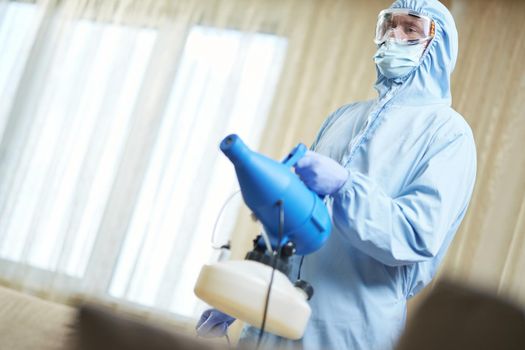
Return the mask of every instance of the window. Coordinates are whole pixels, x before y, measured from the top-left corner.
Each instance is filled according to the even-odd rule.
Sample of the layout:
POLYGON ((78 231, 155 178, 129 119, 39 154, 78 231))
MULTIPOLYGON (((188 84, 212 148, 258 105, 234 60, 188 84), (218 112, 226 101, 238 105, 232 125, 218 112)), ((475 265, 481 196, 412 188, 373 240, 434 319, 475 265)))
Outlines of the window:
MULTIPOLYGON (((137 97, 157 34, 151 29, 138 29, 81 20, 69 24, 67 28, 51 28, 48 38, 60 38, 56 45, 50 40, 40 53, 40 61, 32 68, 36 78, 24 87, 31 96, 23 102, 35 106, 31 111, 21 112, 23 120, 11 130, 12 134, 3 136, 6 146, 20 147, 21 153, 11 147, 1 164, 6 173, 2 180, 2 192, 7 194, 1 198, 0 256, 15 261, 19 261, 47 270, 57 270, 79 278, 84 274, 108 195, 115 178, 117 165, 127 136, 133 104, 137 97), (74 235, 74 241, 65 238, 74 235), (53 61, 48 66, 46 59, 53 61)), ((16 34, 28 37, 28 30, 22 27, 36 18, 36 5, 9 2, 8 11, 16 15, 2 24, 2 32, 12 33, 2 52, 18 52, 22 55, 27 52, 16 48, 31 46, 16 40, 16 34)), ((17 85, 20 73, 2 80, 4 90, 17 85)), ((16 64, 17 57, 2 60, 2 67, 16 64)))
MULTIPOLYGON (((239 133, 253 149, 259 143, 285 56, 287 40, 274 35, 198 26, 190 27, 162 113, 157 120, 155 141, 146 160, 137 170, 138 195, 129 199, 131 218, 125 224, 126 230, 122 235, 101 225, 103 217, 118 216, 119 209, 108 204, 113 188, 121 179, 126 146, 139 142, 131 131, 137 118, 149 117, 136 114, 137 106, 146 102, 151 92, 145 86, 149 70, 156 65, 155 52, 163 43, 157 29, 78 20, 64 24, 39 27, 42 12, 33 4, 10 2, 3 7, 5 21, 0 22, 0 50, 10 54, 0 56, 0 93, 6 103, 0 111, 1 148, 0 171, 0 277, 13 279, 20 283, 30 283, 28 272, 39 277, 31 287, 41 289, 52 285, 45 280, 65 278, 72 291, 99 290, 109 298, 167 310, 181 315, 194 316, 199 303, 193 294, 193 286, 201 266, 212 258, 211 237, 214 222, 224 201, 238 187, 232 165, 218 151, 219 140, 231 132, 239 133), (99 270, 109 277, 108 283, 96 281, 99 270), (11 273, 22 265, 25 275, 11 273), (106 264, 99 263, 102 255, 106 264)), ((221 220, 222 230, 232 230, 236 217, 230 214, 226 220, 221 220)))
MULTIPOLYGON (((258 144, 265 122, 271 97, 282 63, 286 46, 286 40, 272 35, 258 34, 254 36, 237 31, 196 26, 192 28, 184 49, 184 54, 177 74, 151 161, 134 213, 110 288, 110 294, 144 304, 154 305, 158 299, 167 298, 173 300, 168 307, 178 313, 192 315, 194 306, 193 286, 202 265, 211 255, 210 237, 215 219, 224 201, 237 188, 237 180, 231 164, 219 154, 218 146, 221 139, 229 133, 238 132, 253 144, 258 144), (165 282, 165 278, 173 278, 172 282, 165 282)), ((221 225, 233 225, 234 217, 228 222, 222 221, 221 225)))

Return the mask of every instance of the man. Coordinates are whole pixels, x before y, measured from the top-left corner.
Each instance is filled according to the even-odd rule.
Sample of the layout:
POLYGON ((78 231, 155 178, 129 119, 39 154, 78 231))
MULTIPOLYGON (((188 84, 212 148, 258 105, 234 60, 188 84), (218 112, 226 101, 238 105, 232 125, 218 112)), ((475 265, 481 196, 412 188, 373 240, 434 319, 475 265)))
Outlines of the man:
MULTIPOLYGON (((471 130, 462 117, 451 108, 450 75, 455 65, 457 54, 457 33, 452 16, 438 0, 399 0, 379 15, 375 41, 379 48, 374 56, 378 76, 375 87, 379 95, 378 99, 343 106, 332 114, 324 123, 310 151, 296 166, 296 172, 309 188, 322 195, 327 195, 334 225, 331 237, 319 251, 303 258, 300 275, 314 286, 315 294, 311 301, 312 315, 303 338, 293 342, 266 333, 262 340, 262 347, 320 349, 387 349, 393 347, 404 325, 407 301, 430 282, 443 258, 466 211, 474 185, 476 166, 475 146, 471 130)), ((214 311, 204 316, 199 324, 200 332, 225 330, 232 319, 214 311)), ((247 328, 240 342, 256 341, 259 330, 247 328)))

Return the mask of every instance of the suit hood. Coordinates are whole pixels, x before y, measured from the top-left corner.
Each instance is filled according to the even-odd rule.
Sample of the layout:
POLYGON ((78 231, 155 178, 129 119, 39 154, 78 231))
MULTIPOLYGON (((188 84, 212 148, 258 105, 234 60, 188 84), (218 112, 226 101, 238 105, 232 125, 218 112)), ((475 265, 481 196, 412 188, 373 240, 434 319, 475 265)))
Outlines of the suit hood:
POLYGON ((458 35, 454 20, 447 8, 437 0, 398 0, 392 4, 390 8, 398 8, 409 9, 432 18, 435 23, 435 35, 427 47, 418 65, 406 75, 402 77, 389 79, 384 76, 377 69, 377 79, 375 86, 380 98, 386 97, 387 92, 395 88, 396 92, 392 98, 395 104, 415 105, 420 104, 444 104, 451 105, 450 77, 456 63, 458 48, 458 35))

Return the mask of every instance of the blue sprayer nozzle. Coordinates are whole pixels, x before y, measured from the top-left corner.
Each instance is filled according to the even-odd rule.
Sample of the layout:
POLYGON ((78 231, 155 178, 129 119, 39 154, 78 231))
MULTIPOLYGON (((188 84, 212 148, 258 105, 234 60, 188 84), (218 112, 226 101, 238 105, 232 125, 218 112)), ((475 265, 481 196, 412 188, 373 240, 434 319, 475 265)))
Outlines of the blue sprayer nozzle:
POLYGON ((278 162, 256 152, 251 151, 237 135, 233 134, 223 139, 220 145, 220 149, 231 161, 234 165, 243 198, 246 204, 264 226, 274 249, 278 247, 280 209, 277 203, 282 201, 284 209, 284 225, 281 245, 291 241, 295 244, 297 254, 302 255, 308 254, 320 248, 329 236, 331 229, 331 220, 326 207, 322 200, 315 193, 308 189, 291 169, 307 150, 305 144, 298 144, 282 162, 278 162))

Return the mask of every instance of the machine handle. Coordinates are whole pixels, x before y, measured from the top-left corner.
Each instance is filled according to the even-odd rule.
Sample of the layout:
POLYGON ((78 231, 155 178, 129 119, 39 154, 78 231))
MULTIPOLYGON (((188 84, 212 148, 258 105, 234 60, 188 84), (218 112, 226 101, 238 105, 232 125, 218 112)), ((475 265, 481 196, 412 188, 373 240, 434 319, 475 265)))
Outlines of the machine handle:
POLYGON ((304 156, 307 151, 307 147, 303 143, 299 143, 290 153, 282 162, 285 165, 289 167, 293 167, 297 162, 298 160, 304 156))

